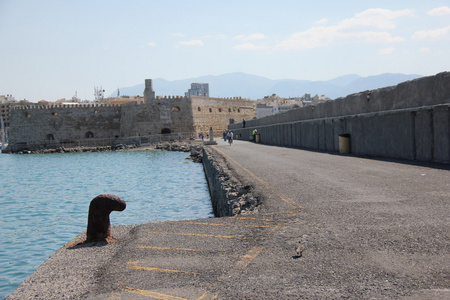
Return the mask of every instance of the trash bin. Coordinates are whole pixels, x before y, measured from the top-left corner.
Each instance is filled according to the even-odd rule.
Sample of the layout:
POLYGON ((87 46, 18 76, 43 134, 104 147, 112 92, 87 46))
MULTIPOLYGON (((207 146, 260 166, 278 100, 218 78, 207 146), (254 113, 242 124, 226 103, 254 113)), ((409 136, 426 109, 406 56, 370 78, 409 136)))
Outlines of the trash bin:
POLYGON ((342 154, 348 154, 351 152, 350 135, 351 134, 340 134, 339 137, 339 153, 342 154))
POLYGON ((255 137, 255 141, 256 143, 260 143, 260 134, 256 134, 255 137))

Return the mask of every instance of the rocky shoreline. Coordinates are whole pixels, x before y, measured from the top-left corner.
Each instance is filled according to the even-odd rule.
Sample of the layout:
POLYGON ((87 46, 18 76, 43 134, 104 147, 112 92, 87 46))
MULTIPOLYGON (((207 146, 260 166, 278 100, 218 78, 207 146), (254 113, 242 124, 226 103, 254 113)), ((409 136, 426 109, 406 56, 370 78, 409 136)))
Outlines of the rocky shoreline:
POLYGON ((30 150, 24 150, 12 152, 12 151, 2 153, 15 154, 38 154, 61 153, 70 153, 93 152, 123 151, 141 151, 160 150, 173 151, 190 152, 192 147, 193 146, 197 146, 202 143, 199 141, 187 141, 183 142, 177 141, 171 141, 169 142, 160 142, 148 144, 133 144, 129 145, 125 144, 118 144, 111 146, 98 146, 88 147, 86 146, 69 148, 65 147, 50 148, 46 149, 30 150))

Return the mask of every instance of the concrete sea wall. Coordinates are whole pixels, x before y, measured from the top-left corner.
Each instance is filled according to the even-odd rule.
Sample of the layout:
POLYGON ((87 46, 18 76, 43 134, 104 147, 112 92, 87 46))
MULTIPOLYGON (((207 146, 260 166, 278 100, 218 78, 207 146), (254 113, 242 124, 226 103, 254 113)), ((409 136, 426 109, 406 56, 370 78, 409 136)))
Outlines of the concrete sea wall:
POLYGON ((248 139, 253 129, 257 128, 261 143, 272 145, 303 148, 332 152, 339 152, 339 136, 344 135, 350 137, 350 151, 354 154, 389 158, 446 163, 450 163, 450 72, 444 72, 436 75, 402 83, 396 86, 354 94, 315 106, 307 107, 259 119, 247 121, 246 128, 242 128, 242 124, 233 124, 228 127, 241 138, 248 139))

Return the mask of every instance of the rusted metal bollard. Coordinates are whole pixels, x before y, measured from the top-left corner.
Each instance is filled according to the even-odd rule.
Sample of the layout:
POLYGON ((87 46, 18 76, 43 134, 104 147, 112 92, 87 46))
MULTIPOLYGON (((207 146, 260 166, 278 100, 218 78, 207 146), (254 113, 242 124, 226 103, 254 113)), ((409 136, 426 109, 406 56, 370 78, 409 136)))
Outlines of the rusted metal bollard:
POLYGON ((126 209, 126 204, 124 200, 117 196, 109 194, 101 194, 94 198, 91 202, 89 208, 87 231, 87 238, 85 242, 86 243, 98 241, 104 241, 111 237, 111 229, 110 220, 109 216, 112 211, 122 211, 126 209))

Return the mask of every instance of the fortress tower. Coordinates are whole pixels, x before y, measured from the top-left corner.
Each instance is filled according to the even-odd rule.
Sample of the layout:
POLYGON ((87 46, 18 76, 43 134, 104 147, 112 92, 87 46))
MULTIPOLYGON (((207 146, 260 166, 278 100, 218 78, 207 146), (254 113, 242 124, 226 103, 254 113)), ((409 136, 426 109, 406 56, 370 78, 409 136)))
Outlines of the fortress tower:
POLYGON ((153 89, 152 83, 152 79, 145 79, 144 99, 146 101, 144 102, 149 102, 155 99, 155 92, 153 89))

